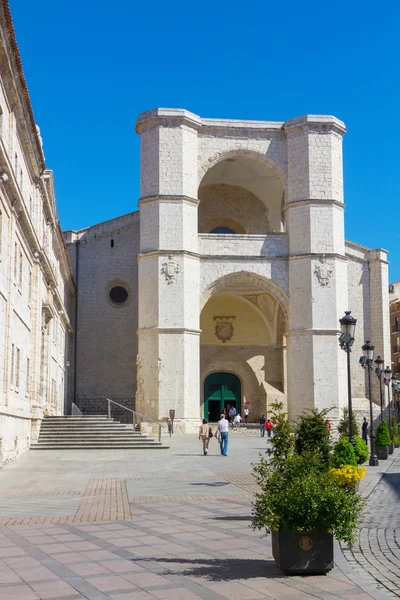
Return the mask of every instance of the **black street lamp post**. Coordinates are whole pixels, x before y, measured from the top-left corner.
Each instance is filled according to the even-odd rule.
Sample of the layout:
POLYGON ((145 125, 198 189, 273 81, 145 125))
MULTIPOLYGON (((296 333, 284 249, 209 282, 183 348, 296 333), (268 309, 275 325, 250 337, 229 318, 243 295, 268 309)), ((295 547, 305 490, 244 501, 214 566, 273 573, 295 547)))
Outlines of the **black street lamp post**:
POLYGON ((362 347, 364 355, 360 359, 360 363, 363 368, 367 369, 368 377, 369 402, 370 404, 370 453, 369 466, 378 466, 379 462, 376 453, 375 433, 374 429, 373 418, 372 390, 371 381, 371 371, 373 367, 374 345, 368 340, 362 347))
POLYGON ((389 431, 391 428, 391 406, 390 387, 392 371, 391 369, 388 365, 384 371, 384 382, 387 387, 388 393, 388 403, 389 423, 389 431))
POLYGON ((378 356, 376 360, 374 361, 377 366, 375 370, 375 372, 379 380, 380 386, 380 406, 381 416, 380 414, 381 422, 383 419, 383 414, 384 396, 382 386, 383 369, 384 361, 381 357, 382 356, 378 356))
POLYGON ((355 447, 355 442, 353 434, 353 421, 352 400, 350 356, 352 347, 354 343, 355 337, 354 337, 357 320, 351 315, 351 311, 345 311, 345 316, 339 320, 341 328, 341 334, 339 338, 339 343, 341 347, 347 354, 347 369, 348 391, 348 407, 349 429, 348 435, 350 443, 355 447))

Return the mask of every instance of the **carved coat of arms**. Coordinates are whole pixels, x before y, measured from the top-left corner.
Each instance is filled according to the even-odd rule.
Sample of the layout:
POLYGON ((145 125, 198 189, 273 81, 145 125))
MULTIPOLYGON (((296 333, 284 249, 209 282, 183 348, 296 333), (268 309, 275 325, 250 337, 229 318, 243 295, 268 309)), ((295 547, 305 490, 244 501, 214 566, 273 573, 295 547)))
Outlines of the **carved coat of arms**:
POLYGON ((233 321, 235 320, 235 317, 226 317, 220 316, 222 317, 213 317, 216 322, 215 329, 215 334, 218 339, 224 343, 228 342, 232 338, 234 331, 233 321))
POLYGON ((173 260, 171 256, 168 256, 168 261, 164 262, 162 265, 161 274, 163 274, 164 275, 167 282, 167 284, 171 284, 175 280, 176 276, 179 272, 179 265, 173 260))
POLYGON ((333 269, 332 265, 327 262, 324 256, 319 259, 319 263, 315 267, 314 272, 321 286, 325 287, 329 285, 329 281, 333 274, 333 269))

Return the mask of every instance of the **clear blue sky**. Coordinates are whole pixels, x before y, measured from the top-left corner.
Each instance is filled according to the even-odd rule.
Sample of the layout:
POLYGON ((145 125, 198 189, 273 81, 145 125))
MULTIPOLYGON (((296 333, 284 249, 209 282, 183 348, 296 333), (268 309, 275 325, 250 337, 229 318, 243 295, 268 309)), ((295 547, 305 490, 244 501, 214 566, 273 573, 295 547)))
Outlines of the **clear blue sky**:
POLYGON ((399 163, 400 119, 399 35, 400 3, 391 0, 378 3, 338 0, 334 2, 214 2, 140 2, 133 0, 38 0, 9 0, 36 120, 42 131, 47 166, 54 170, 59 214, 63 229, 77 229, 136 210, 139 193, 139 140, 134 131, 135 119, 140 112, 156 107, 183 107, 204 117, 284 120, 307 113, 334 114, 346 123, 348 131, 344 139, 346 238, 371 247, 383 247, 390 251, 390 280, 400 279, 399 221, 400 175, 399 163))

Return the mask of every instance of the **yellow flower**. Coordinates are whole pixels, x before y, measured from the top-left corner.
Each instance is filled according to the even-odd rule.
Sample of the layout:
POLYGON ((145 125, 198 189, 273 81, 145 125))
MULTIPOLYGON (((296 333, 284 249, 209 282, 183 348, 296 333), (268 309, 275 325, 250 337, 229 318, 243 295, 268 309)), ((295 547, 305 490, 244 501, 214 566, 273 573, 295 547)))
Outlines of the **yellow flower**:
POLYGON ((331 472, 340 484, 346 487, 354 487, 364 477, 366 469, 364 467, 348 465, 343 466, 335 469, 331 469, 331 472))

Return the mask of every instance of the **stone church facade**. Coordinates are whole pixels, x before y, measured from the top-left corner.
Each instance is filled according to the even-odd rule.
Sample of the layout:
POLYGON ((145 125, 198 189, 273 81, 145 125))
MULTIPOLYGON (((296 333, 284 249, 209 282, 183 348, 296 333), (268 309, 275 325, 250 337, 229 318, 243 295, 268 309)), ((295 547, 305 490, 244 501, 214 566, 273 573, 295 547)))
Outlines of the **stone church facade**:
POLYGON ((35 122, 20 59, 8 3, 0 2, 0 464, 21 455, 38 436, 43 414, 63 414, 67 396, 72 329, 69 315, 73 313, 74 283, 71 267, 58 221, 52 172, 45 165, 40 132, 35 122))
POLYGON ((332 116, 310 115, 281 122, 205 119, 182 109, 157 109, 139 115, 136 128, 141 140, 139 211, 78 231, 64 232, 76 283, 76 370, 72 395, 85 413, 104 409, 104 397, 114 399, 159 421, 175 409, 175 431, 192 432, 203 415, 213 421, 227 404, 235 404, 240 412, 247 405, 253 421, 275 400, 283 400, 292 419, 306 408, 331 408, 330 417, 335 420, 347 402, 345 354, 338 345, 339 320, 347 309, 358 319, 352 362, 352 383, 356 409, 366 409, 366 373, 357 365, 362 345, 369 338, 389 365, 390 351, 387 253, 345 241, 342 153, 343 123, 332 116))

